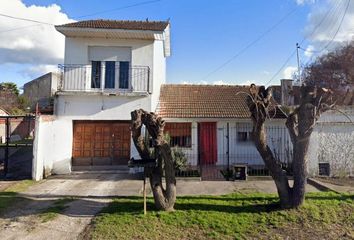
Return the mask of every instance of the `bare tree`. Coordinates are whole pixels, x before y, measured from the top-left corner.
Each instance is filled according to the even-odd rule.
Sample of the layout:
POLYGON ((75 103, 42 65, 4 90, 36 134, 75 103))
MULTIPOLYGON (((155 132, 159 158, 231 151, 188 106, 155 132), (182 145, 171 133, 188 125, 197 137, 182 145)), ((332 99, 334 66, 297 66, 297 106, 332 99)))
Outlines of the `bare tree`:
POLYGON ((149 170, 150 185, 152 190, 156 208, 159 210, 172 211, 176 200, 176 185, 174 165, 170 147, 168 142, 165 140, 163 132, 165 124, 161 117, 158 117, 155 113, 151 113, 141 109, 131 112, 132 124, 131 128, 133 141, 142 159, 149 159, 151 158, 149 149, 144 137, 141 134, 143 124, 152 138, 155 151, 155 156, 157 159, 157 166, 149 170), (164 174, 166 182, 166 188, 164 188, 162 178, 164 174))
POLYGON ((250 93, 247 101, 248 107, 251 113, 251 118, 253 122, 253 132, 255 145, 271 175, 276 185, 282 208, 296 208, 303 204, 305 193, 305 189, 307 174, 307 155, 309 144, 311 134, 318 119, 323 112, 330 109, 334 105, 327 105, 331 100, 331 91, 323 88, 318 88, 314 86, 301 86, 301 100, 300 105, 293 110, 287 117, 286 126, 288 129, 293 146, 293 164, 294 186, 290 187, 287 174, 275 157, 271 149, 267 144, 266 137, 265 121, 269 117, 268 110, 271 106, 272 91, 271 88, 266 89, 262 86, 257 88, 253 83, 250 88, 250 93))
POLYGON ((349 84, 354 84, 354 70, 353 66, 354 62, 354 43, 349 44, 338 48, 333 51, 323 55, 319 57, 313 62, 304 67, 302 74, 302 78, 307 85, 314 85, 329 88, 333 90, 340 88, 349 84))

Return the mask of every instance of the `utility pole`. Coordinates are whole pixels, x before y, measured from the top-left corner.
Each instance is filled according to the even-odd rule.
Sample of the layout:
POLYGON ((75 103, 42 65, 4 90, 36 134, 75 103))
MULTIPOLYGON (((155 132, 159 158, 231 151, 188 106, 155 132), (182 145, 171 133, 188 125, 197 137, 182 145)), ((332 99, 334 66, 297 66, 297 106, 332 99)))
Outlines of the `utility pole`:
POLYGON ((301 75, 300 64, 299 53, 299 49, 300 47, 298 43, 296 43, 297 60, 298 68, 298 79, 301 86, 301 75))

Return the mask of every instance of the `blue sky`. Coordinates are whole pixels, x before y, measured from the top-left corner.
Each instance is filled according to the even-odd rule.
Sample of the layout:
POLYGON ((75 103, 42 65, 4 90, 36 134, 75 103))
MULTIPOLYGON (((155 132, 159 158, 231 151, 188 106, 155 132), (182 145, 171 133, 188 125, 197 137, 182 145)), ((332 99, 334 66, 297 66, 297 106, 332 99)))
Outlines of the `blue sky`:
MULTIPOLYGON (((117 19, 144 20, 148 18, 152 20, 163 20, 170 19, 172 34, 172 54, 167 63, 167 82, 174 83, 243 84, 253 82, 260 84, 266 84, 280 68, 295 48, 295 44, 306 37, 301 47, 313 49, 327 40, 319 38, 324 34, 328 37, 334 33, 336 26, 334 21, 341 15, 341 5, 336 13, 333 9, 333 19, 319 28, 315 36, 308 36, 308 32, 331 7, 336 6, 335 0, 233 0, 163 0, 149 4, 95 15, 83 18, 77 17, 97 12, 122 7, 146 1, 142 0, 92 0, 88 1, 76 0, 1 0, 5 1, 0 8, 0 13, 59 24, 66 19, 82 20, 87 19, 117 19), (212 74, 210 74, 255 39, 289 13, 292 12, 284 21, 268 34, 228 64, 212 74), (33 9, 33 5, 51 13, 36 14, 33 9), (329 23, 333 24, 332 28, 326 27, 329 23), (18 2, 16 6, 10 6, 14 2, 18 2)), ((12 81, 21 86, 26 82, 52 68, 48 67, 61 62, 62 47, 58 47, 56 52, 51 53, 52 48, 56 49, 51 40, 53 26, 35 26, 8 32, 11 36, 10 43, 19 42, 10 48, 0 41, 0 67, 1 74, 0 81, 12 81), (17 50, 15 46, 25 47, 32 50, 22 57, 23 52, 17 50), (43 37, 38 40, 38 35, 45 32, 47 41, 42 41, 43 37), (44 45, 50 45, 50 51, 46 50, 44 45), (48 51, 48 58, 43 57, 48 51), (34 58, 28 58, 32 53, 34 58)), ((19 27, 24 27, 35 24, 7 18, 5 23, 1 23, 5 18, 0 17, 0 40, 4 35, 3 31, 19 27)), ((286 77, 295 70, 296 64, 295 54, 270 84, 277 84, 282 77, 286 77)), ((347 23, 341 33, 347 37, 353 18, 350 11, 346 17, 347 23)), ((311 54, 301 51, 300 56, 302 63, 307 62, 311 54)), ((348 41, 348 39, 341 39, 338 33, 338 42, 348 41)), ((56 45, 61 46, 62 39, 58 38, 56 45)), ((354 8, 351 3, 350 10, 354 8)))

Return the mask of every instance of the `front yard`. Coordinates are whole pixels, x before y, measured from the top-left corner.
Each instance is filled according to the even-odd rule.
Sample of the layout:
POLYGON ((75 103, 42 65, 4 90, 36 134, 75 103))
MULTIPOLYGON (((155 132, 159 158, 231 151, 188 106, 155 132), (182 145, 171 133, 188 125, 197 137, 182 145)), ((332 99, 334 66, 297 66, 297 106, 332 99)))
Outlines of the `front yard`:
POLYGON ((153 211, 153 200, 149 199, 148 207, 149 211, 145 217, 142 213, 142 199, 138 197, 125 197, 117 198, 94 219, 92 225, 86 232, 83 238, 102 239, 245 239, 354 239, 354 195, 338 194, 332 192, 308 193, 306 203, 300 210, 278 210, 276 195, 266 194, 232 194, 221 196, 208 196, 178 197, 175 207, 176 211, 170 213, 153 211))

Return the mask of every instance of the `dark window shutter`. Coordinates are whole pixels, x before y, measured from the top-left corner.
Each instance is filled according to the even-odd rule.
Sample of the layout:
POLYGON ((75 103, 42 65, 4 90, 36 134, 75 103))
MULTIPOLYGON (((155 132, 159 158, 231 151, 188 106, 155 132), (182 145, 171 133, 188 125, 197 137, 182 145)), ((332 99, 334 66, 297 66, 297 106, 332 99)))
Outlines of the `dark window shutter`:
POLYGON ((124 89, 128 89, 129 87, 129 70, 130 66, 129 62, 122 62, 124 61, 120 62, 119 71, 119 88, 124 89))
POLYGON ((115 88, 115 62, 113 61, 106 61, 105 64, 105 88, 115 88))
POLYGON ((100 88, 101 86, 101 80, 101 62, 99 61, 92 61, 91 74, 91 88, 100 88))

